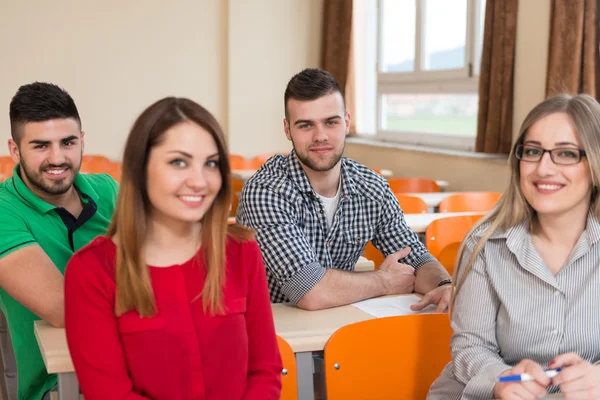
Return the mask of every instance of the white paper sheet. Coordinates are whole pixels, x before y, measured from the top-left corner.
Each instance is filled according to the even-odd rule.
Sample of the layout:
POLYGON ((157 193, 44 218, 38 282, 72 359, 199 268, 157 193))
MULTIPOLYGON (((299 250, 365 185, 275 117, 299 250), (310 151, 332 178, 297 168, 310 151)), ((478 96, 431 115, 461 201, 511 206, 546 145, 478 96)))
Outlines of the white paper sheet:
POLYGON ((415 312, 410 309, 410 306, 419 302, 420 298, 415 295, 407 295, 405 296, 387 297, 370 299, 351 304, 352 305, 369 314, 378 318, 394 316, 407 315, 426 313, 431 313, 435 312, 435 305, 429 305, 424 310, 415 312))

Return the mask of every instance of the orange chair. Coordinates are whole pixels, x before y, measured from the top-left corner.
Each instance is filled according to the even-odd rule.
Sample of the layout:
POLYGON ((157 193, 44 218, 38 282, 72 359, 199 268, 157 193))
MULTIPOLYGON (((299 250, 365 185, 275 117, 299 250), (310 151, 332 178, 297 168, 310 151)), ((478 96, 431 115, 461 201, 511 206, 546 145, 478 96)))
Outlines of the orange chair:
POLYGON ((11 156, 1 156, 0 159, 0 174, 4 175, 8 177, 12 175, 12 171, 14 168, 15 164, 11 156))
POLYGON ((325 346, 324 353, 326 392, 328 400, 367 399, 425 399, 430 386, 451 359, 450 340, 452 332, 448 314, 417 314, 413 315, 373 319, 345 326, 335 332, 325 346))
POLYGON ((428 213, 429 209, 428 205, 420 198, 416 196, 401 195, 396 193, 395 196, 399 203, 402 209, 405 214, 415 214, 428 213))
POLYGON ((268 159, 277 154, 283 154, 281 153, 265 153, 263 154, 259 154, 252 158, 249 162, 250 168, 248 169, 257 169, 265 163, 268 159))
POLYGON ((112 167, 111 168, 112 161, 108 158, 104 156, 100 155, 83 155, 80 170, 80 172, 87 173, 109 173, 112 167))
POLYGON ((418 193, 441 192, 440 188, 435 181, 430 179, 416 178, 392 178, 388 180, 389 184, 393 193, 418 193))
POLYGON ((432 256, 437 258, 444 247, 453 242, 461 242, 471 228, 478 220, 482 218, 484 214, 476 214, 474 215, 464 216, 444 217, 433 221, 426 229, 426 246, 432 256))
POLYGON ((114 161, 110 163, 109 168, 106 172, 107 173, 114 179, 118 182, 120 181, 122 170, 122 166, 120 162, 119 162, 114 161))
POLYGON ((12 164, 7 163, 3 164, 0 163, 0 174, 4 175, 7 177, 13 176, 12 175, 12 173, 15 165, 14 163, 12 164))
POLYGON ((488 212, 495 206, 502 194, 497 192, 465 192, 467 193, 462 193, 451 195, 445 198, 440 202, 439 207, 440 212, 462 212, 466 211, 481 212, 488 212))
POLYGON ((298 398, 297 378, 295 354, 289 344, 281 337, 277 336, 278 345, 283 364, 282 377, 282 388, 280 400, 297 400, 298 398))
POLYGON ((230 216, 235 217, 239 203, 239 201, 244 184, 244 181, 233 177, 231 178, 232 184, 232 202, 231 207, 230 216))
MULTIPOLYGON (((396 194, 395 196, 399 202, 402 209, 405 214, 413 214, 428 213, 428 206, 423 200, 415 196, 409 196, 396 194)), ((381 264, 385 260, 383 255, 369 240, 364 250, 364 257, 373 262, 377 270, 381 264)))
POLYGON ((235 170, 242 170, 247 169, 247 161, 244 156, 237 154, 229 154, 230 169, 235 170))
POLYGON ((458 252, 461 242, 452 242, 444 247, 440 252, 437 258, 439 262, 443 265, 449 274, 449 275, 453 276, 453 274, 458 254, 458 252))

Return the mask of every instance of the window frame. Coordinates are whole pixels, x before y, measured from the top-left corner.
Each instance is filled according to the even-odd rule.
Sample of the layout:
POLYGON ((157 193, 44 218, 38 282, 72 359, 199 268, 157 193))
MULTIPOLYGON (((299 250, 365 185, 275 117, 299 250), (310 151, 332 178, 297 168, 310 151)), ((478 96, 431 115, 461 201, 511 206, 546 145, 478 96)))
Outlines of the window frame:
POLYGON ((433 133, 384 129, 383 124, 384 109, 383 96, 389 94, 477 94, 478 90, 480 57, 483 32, 479 33, 478 27, 480 22, 481 8, 485 6, 485 0, 467 0, 467 25, 465 43, 465 60, 464 67, 448 70, 435 70, 431 71, 423 70, 424 44, 423 36, 426 29, 425 6, 425 0, 414 0, 416 5, 415 44, 414 72, 381 72, 382 61, 383 27, 384 0, 377 0, 377 18, 375 22, 376 39, 375 70, 376 77, 375 138, 383 140, 424 146, 473 151, 475 144, 476 136, 452 135, 446 135, 433 133))

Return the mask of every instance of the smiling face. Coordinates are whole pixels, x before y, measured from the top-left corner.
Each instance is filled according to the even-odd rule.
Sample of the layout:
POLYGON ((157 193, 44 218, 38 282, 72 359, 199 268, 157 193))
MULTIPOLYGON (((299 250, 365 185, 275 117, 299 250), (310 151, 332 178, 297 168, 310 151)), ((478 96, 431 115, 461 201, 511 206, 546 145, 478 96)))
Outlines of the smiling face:
MULTIPOLYGON (((573 212, 579 212, 586 213, 589 208, 592 188, 592 183, 589 165, 586 156, 582 157, 579 163, 568 165, 557 165, 551 159, 550 154, 545 152, 539 162, 532 162, 520 161, 520 185, 523 195, 534 210, 540 215, 557 216, 573 212)), ((564 154, 575 154, 582 145, 571 121, 565 113, 553 113, 539 120, 531 126, 525 136, 523 144, 526 146, 530 145, 545 149, 567 149, 564 154)))
POLYGON ((345 144, 345 136, 349 133, 350 115, 345 110, 343 98, 339 92, 334 92, 314 100, 302 101, 290 98, 287 105, 289 120, 284 119, 284 128, 287 138, 292 141, 294 149, 298 158, 305 168, 309 168, 314 171, 322 172, 331 170, 339 163, 343 153, 345 144))
POLYGON ((219 167, 219 152, 215 141, 210 133, 195 123, 188 121, 175 125, 164 133, 160 143, 152 148, 149 155, 147 169, 147 193, 150 204, 150 212, 153 219, 160 219, 165 224, 196 223, 200 221, 212 205, 221 188, 222 178, 219 167))
POLYGON ((65 194, 72 188, 73 182, 81 166, 84 133, 80 129, 80 125, 75 119, 68 118, 64 119, 54 119, 38 122, 29 122, 21 126, 21 135, 17 144, 13 139, 9 140, 9 147, 13 160, 20 164, 20 176, 29 189, 41 198, 47 201, 51 198, 65 194))

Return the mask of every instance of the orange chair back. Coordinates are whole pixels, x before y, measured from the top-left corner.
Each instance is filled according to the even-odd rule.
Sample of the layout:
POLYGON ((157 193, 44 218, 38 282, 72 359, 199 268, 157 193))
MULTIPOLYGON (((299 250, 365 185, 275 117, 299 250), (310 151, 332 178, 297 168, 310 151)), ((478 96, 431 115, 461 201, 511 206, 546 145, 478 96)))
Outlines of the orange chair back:
POLYGON ((122 166, 120 162, 116 162, 114 161, 110 163, 110 164, 107 171, 106 172, 118 182, 120 182, 121 175, 122 171, 122 166))
POLYGON ((113 162, 108 158, 104 156, 100 155, 83 155, 81 165, 80 172, 87 173, 110 173, 111 169, 113 168, 112 165, 113 162))
POLYGON ((369 241, 365 247, 364 251, 363 252, 363 256, 374 263, 374 269, 377 270, 383 262, 385 258, 384 257, 382 253, 373 245, 371 241, 369 241))
POLYGON ((392 178, 388 180, 388 181, 393 193, 419 193, 440 192, 440 188, 435 181, 430 179, 414 178, 392 178))
POLYGON ((247 166, 247 161, 244 156, 237 154, 229 154, 230 169, 235 170, 241 170, 248 169, 247 166))
POLYGON ((451 329, 448 314, 418 314, 414 315, 373 319, 345 326, 334 333, 325 346, 324 354, 327 400, 368 399, 425 399, 430 386, 451 359, 450 345, 451 329))
POLYGON ((0 156, 0 164, 4 164, 8 163, 13 165, 15 164, 11 156, 10 155, 6 155, 4 156, 0 156))
POLYGON ((0 174, 4 175, 4 176, 8 177, 12 175, 12 171, 14 168, 15 164, 11 156, 1 156, 0 159, 0 174))
MULTIPOLYGON (((395 196, 399 202, 400 206, 405 214, 413 214, 428 213, 428 206, 423 200, 415 196, 409 196, 396 194, 395 196)), ((375 268, 377 270, 385 258, 381 252, 369 240, 364 250, 364 257, 374 262, 375 268)))
POLYGON ((235 217, 239 203, 239 201, 244 184, 244 181, 241 180, 237 178, 231 178, 232 184, 232 200, 230 216, 231 216, 235 217))
POLYGON ((261 166, 270 158, 279 153, 263 153, 265 154, 261 154, 257 155, 250 160, 250 162, 252 169, 257 169, 261 166))
POLYGON ((465 212, 469 211, 478 212, 488 212, 495 206, 502 194, 497 192, 466 192, 468 193, 463 193, 451 195, 445 198, 440 202, 439 207, 440 212, 465 212))
POLYGON ((289 344, 281 337, 277 336, 278 345, 283 364, 282 377, 282 388, 280 400, 297 400, 298 398, 297 378, 295 354, 289 344))
POLYGON ((7 176, 7 177, 12 176, 12 172, 14 168, 15 164, 12 164, 7 163, 3 164, 0 164, 0 174, 7 176))
POLYGON ((462 242, 467 233, 476 222, 483 217, 484 214, 475 214, 477 215, 464 216, 444 217, 433 221, 426 229, 426 246, 432 256, 437 258, 444 247, 449 244, 455 242, 462 242))
POLYGON ((425 202, 421 198, 414 196, 403 195, 399 194, 394 194, 399 203, 402 209, 405 214, 416 214, 427 213, 429 208, 425 202))
POLYGON ((458 251, 461 243, 459 242, 452 242, 444 247, 440 252, 437 258, 439 262, 443 265, 449 274, 449 275, 453 276, 456 260, 458 255, 458 251))

